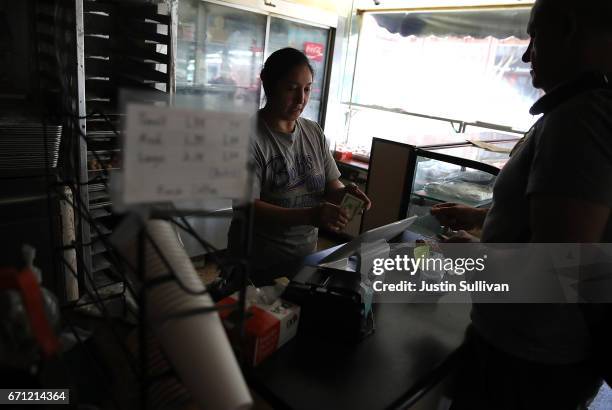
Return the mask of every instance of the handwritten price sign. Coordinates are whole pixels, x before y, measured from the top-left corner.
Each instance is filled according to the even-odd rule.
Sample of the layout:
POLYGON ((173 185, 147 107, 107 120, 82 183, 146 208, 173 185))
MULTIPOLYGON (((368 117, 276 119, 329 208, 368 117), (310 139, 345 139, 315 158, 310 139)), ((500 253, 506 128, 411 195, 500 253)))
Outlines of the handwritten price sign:
POLYGON ((247 180, 247 170, 248 150, 251 123, 248 114, 210 112, 136 104, 128 104, 124 147, 123 196, 124 204, 134 204, 181 200, 216 198, 239 199, 244 197, 247 180))

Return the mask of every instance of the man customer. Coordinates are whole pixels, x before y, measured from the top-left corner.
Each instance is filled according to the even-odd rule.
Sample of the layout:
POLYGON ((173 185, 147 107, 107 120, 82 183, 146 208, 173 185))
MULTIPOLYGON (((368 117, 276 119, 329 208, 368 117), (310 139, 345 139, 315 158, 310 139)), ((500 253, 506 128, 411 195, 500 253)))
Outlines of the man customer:
MULTIPOLYGON (((581 243, 612 242, 612 223, 610 219, 612 204, 612 66, 612 2, 600 0, 536 0, 527 31, 532 39, 522 59, 531 64, 533 85, 546 93, 531 109, 532 115, 544 114, 517 147, 496 181, 491 209, 485 211, 454 204, 445 204, 432 208, 432 213, 444 225, 457 229, 468 229, 482 224, 481 242, 498 243, 581 243)), ((514 304, 510 305, 480 304, 473 307, 472 325, 468 333, 467 358, 460 372, 458 391, 452 409, 584 409, 587 402, 597 391, 602 381, 593 366, 593 339, 579 305, 514 304)), ((454 241, 467 239, 462 235, 454 241)))

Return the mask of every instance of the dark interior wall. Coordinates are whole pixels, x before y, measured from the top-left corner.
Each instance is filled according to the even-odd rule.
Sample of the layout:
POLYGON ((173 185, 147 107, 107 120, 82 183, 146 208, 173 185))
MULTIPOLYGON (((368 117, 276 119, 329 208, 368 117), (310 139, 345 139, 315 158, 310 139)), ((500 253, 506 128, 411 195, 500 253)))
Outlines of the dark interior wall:
POLYGON ((30 42, 30 33, 31 21, 30 17, 31 1, 27 0, 0 0, 0 94, 10 95, 29 94, 31 82, 32 61, 31 63, 32 49, 30 42))

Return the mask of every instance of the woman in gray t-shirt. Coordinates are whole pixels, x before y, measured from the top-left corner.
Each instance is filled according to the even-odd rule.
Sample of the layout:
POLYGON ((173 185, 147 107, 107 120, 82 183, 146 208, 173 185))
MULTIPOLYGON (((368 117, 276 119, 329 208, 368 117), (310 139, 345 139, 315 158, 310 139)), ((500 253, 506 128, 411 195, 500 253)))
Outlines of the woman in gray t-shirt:
MULTIPOLYGON (((300 261, 305 256, 316 250, 318 227, 336 231, 342 230, 348 221, 346 213, 338 205, 346 191, 363 199, 369 208, 370 200, 355 186, 345 187, 339 180, 340 173, 334 162, 322 130, 317 123, 300 117, 309 100, 313 79, 313 70, 306 56, 294 48, 285 48, 272 53, 266 61, 260 76, 266 97, 266 105, 257 114, 257 132, 251 143, 251 158, 254 170, 254 222, 252 262, 254 268, 262 269, 300 261)), ((232 254, 242 254, 244 247, 240 242, 239 223, 234 219, 229 235, 229 247, 232 254)))

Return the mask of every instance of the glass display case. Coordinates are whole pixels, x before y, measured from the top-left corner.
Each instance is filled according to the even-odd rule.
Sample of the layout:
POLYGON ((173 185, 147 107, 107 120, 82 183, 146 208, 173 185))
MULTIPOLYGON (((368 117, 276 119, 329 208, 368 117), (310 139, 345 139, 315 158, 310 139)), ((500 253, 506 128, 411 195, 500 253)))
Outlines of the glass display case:
POLYGON ((458 157, 453 157, 433 151, 416 149, 412 184, 407 184, 406 194, 409 198, 406 216, 418 215, 420 216, 428 214, 431 206, 437 203, 452 202, 475 207, 486 206, 492 199, 494 181, 499 170, 494 167, 486 166, 458 157), (432 157, 431 153, 439 154, 432 157))
POLYGON ((481 143, 477 146, 472 144, 433 146, 422 148, 387 140, 375 138, 373 142, 366 192, 373 204, 371 210, 364 215, 361 232, 414 215, 421 216, 429 215, 430 207, 437 203, 452 202, 475 207, 486 207, 491 201, 496 177, 509 158, 511 149, 515 146, 518 140, 481 143))

